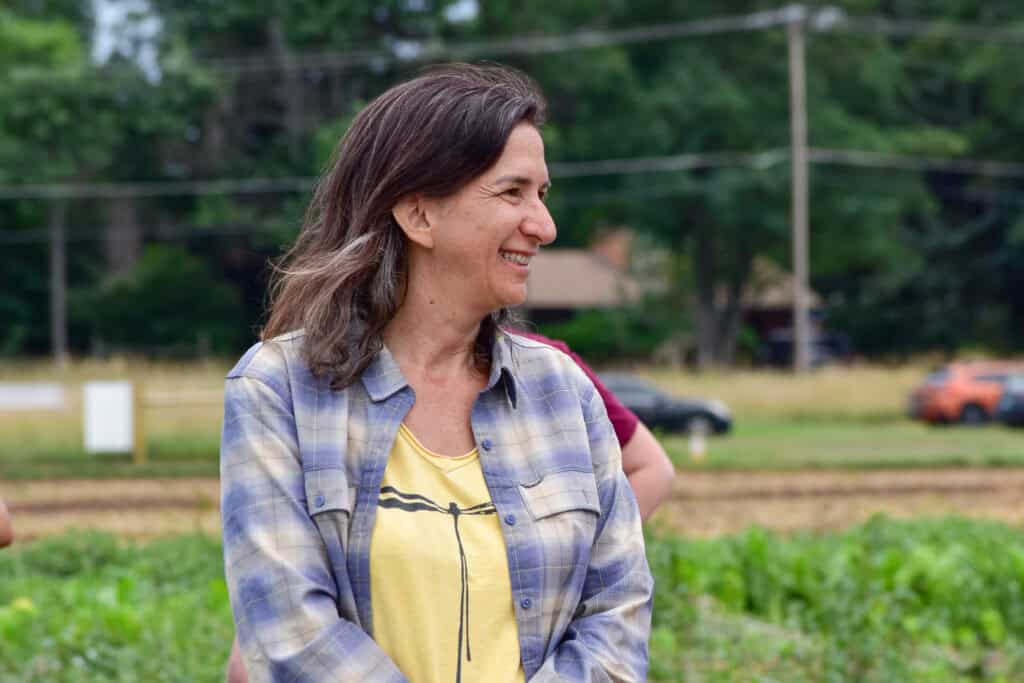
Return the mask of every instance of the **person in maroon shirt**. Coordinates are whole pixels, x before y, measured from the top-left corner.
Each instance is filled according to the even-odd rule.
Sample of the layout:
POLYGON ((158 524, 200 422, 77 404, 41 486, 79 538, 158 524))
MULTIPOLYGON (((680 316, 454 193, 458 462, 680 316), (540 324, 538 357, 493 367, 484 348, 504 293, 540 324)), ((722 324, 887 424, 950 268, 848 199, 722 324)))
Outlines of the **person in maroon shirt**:
MULTIPOLYGON (((622 451, 622 466, 636 497, 642 517, 645 521, 668 495, 674 475, 674 468, 664 449, 646 426, 604 386, 592 369, 564 342, 548 338, 536 333, 515 330, 514 333, 551 346, 569 355, 591 380, 604 402, 609 419, 613 426, 622 451)), ((236 637, 227 666, 227 683, 247 683, 248 679, 236 637)))
POLYGON ((604 386, 595 373, 565 342, 548 338, 536 333, 516 330, 516 334, 547 344, 569 355, 590 378, 605 404, 607 413, 616 433, 622 452, 622 466, 637 499, 642 517, 645 521, 669 494, 674 476, 674 468, 664 449, 646 426, 604 386))

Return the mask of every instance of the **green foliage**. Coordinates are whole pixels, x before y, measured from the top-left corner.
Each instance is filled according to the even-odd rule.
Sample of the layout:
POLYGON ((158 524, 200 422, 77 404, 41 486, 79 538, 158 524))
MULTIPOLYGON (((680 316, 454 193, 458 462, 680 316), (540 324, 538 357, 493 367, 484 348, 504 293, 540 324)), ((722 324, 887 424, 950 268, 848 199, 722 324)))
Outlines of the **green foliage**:
POLYGON ((680 331, 680 322, 671 315, 671 309, 660 307, 652 300, 639 305, 620 309, 598 309, 581 312, 566 322, 538 325, 538 331, 548 337, 564 341, 577 353, 589 362, 604 364, 648 358, 665 339, 680 331))
POLYGON ((72 301, 72 315, 90 326, 95 335, 117 348, 141 348, 151 350, 195 349, 198 335, 206 335, 210 351, 232 353, 242 344, 243 325, 240 314, 240 297, 235 288, 213 276, 205 263, 181 248, 153 245, 147 248, 134 271, 99 288, 78 292, 72 301))
POLYGON ((221 681, 233 633, 218 542, 201 536, 175 538, 146 545, 125 544, 106 534, 74 534, 28 545, 22 550, 0 555, 0 679, 16 683, 44 680, 59 683, 170 681, 221 681))
MULTIPOLYGON (((656 581, 651 651, 652 681, 763 681, 861 683, 926 680, 941 683, 1020 680, 1024 675, 1024 532, 1001 524, 957 519, 899 522, 880 517, 840 534, 783 536, 756 529, 734 536, 708 540, 681 539, 660 534, 648 536, 648 556, 656 581)), ((0 679, 16 682, 92 683, 102 681, 221 681, 233 631, 218 541, 201 535, 170 538, 143 545, 123 543, 108 535, 74 533, 0 553, 0 679)))
MULTIPOLYGON (((669 631, 679 652, 706 637, 702 616, 692 612, 696 596, 712 597, 719 610, 758 620, 764 635, 780 646, 775 667, 804 671, 803 675, 784 677, 786 681, 1017 680, 1024 674, 1024 609, 1020 598, 1024 582, 1024 534, 1001 524, 954 519, 895 523, 879 516, 861 527, 839 535, 783 537, 754 528, 736 537, 700 541, 658 538, 649 543, 649 556, 656 576, 660 579, 655 599, 655 650, 670 654, 661 642, 669 631), (692 606, 681 611, 681 602, 692 606)), ((655 669, 661 680, 679 680, 673 675, 660 662, 655 669)), ((743 659, 726 665, 742 670, 743 659)))

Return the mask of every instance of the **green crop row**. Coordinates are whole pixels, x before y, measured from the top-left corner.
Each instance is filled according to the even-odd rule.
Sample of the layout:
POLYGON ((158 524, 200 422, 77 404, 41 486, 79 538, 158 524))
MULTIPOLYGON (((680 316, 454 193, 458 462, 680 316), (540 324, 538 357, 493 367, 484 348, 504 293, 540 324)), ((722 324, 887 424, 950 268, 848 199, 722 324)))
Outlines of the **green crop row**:
MULTIPOLYGON (((1024 532, 1001 524, 957 519, 905 522, 877 518, 843 534, 782 536, 754 529, 737 536, 708 540, 650 537, 649 556, 657 581, 651 679, 696 682, 724 681, 849 682, 935 681, 1024 681, 1024 532)), ((202 536, 179 537, 140 545, 125 543, 109 535, 84 533, 40 541, 0 555, 0 679, 6 682, 221 681, 232 629, 218 541, 202 536)))

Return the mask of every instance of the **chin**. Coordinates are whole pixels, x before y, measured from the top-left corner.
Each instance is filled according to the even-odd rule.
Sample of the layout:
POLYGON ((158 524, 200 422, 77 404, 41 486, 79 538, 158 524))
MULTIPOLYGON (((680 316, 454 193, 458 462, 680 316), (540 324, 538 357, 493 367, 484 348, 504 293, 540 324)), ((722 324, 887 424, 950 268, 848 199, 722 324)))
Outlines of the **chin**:
POLYGON ((514 292, 509 292, 500 299, 500 308, 512 308, 523 305, 527 298, 527 293, 525 287, 522 290, 514 292))

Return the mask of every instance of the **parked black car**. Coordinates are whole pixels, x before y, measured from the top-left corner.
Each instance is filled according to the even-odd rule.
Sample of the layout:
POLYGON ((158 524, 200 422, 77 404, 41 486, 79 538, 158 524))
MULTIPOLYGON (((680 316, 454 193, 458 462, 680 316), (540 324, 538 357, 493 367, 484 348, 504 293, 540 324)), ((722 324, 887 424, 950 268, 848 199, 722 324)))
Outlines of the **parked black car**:
POLYGON ((996 411, 996 419, 1005 424, 1013 426, 1024 426, 1024 374, 1012 374, 1006 380, 1003 387, 1003 392, 996 411))
POLYGON ((732 426, 732 418, 728 408, 722 401, 690 398, 679 398, 670 396, 644 379, 628 374, 610 373, 600 375, 601 380, 623 404, 635 413, 650 428, 659 428, 669 431, 689 431, 702 425, 708 433, 721 434, 728 433, 732 426))

